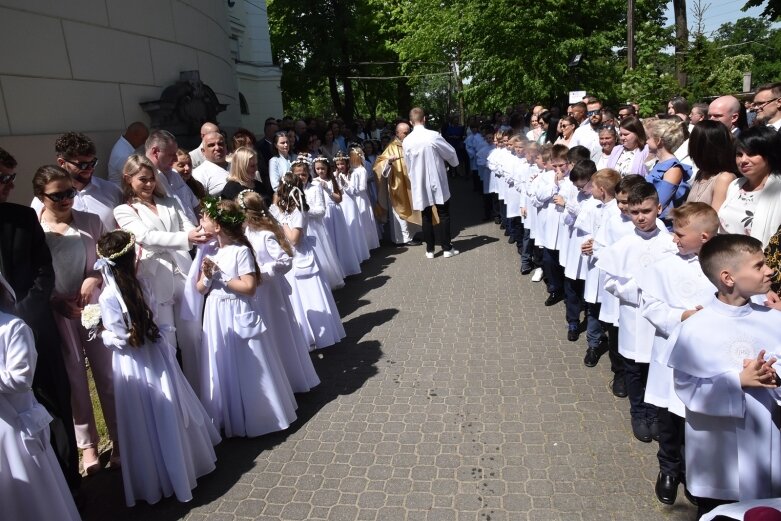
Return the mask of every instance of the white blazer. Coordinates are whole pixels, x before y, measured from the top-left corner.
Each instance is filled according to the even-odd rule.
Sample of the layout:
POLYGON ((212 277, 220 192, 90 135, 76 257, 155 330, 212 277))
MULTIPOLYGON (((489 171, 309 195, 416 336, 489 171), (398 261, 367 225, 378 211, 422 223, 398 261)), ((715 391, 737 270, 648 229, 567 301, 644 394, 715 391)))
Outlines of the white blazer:
POLYGON ((120 205, 114 209, 114 215, 118 224, 122 229, 135 235, 139 257, 138 277, 149 283, 158 303, 166 303, 172 300, 175 290, 175 275, 184 279, 189 271, 192 262, 189 252, 191 246, 188 239, 188 234, 194 227, 176 199, 167 197, 155 197, 157 215, 145 205, 138 203, 120 205))

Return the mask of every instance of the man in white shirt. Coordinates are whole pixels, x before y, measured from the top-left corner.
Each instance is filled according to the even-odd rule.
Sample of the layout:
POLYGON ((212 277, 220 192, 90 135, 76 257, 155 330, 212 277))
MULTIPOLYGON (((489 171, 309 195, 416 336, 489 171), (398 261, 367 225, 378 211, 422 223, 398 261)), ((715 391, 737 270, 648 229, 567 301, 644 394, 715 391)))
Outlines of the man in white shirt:
POLYGON ((727 127, 734 136, 739 132, 738 123, 740 111, 740 103, 738 99, 733 96, 721 96, 712 101, 708 109, 708 119, 719 121, 727 127))
MULTIPOLYGON (((55 142, 55 149, 57 157, 57 164, 69 173, 73 184, 73 188, 77 190, 73 205, 73 209, 98 215, 107 230, 113 230, 117 228, 113 213, 113 209, 124 202, 121 190, 114 184, 107 180, 94 176, 94 169, 98 162, 95 145, 90 138, 83 134, 74 132, 69 132, 60 136, 55 142)), ((43 207, 42 203, 36 196, 31 203, 31 207, 39 213, 43 207)))
POLYGON ((164 190, 166 194, 177 199, 188 218, 194 226, 198 226, 198 221, 195 210, 199 206, 199 202, 192 191, 178 173, 172 168, 177 156, 177 142, 175 136, 166 130, 155 130, 147 139, 145 145, 145 155, 157 170, 156 175, 157 182, 164 190))
POLYGON ((434 233, 432 217, 432 208, 436 206, 441 226, 441 234, 443 257, 448 258, 460 253, 452 247, 451 240, 449 205, 450 194, 448 184, 446 163, 452 167, 457 167, 459 163, 455 149, 438 133, 425 128, 426 117, 423 109, 417 107, 410 110, 410 122, 413 126, 413 131, 404 139, 404 159, 408 169, 412 193, 412 209, 422 211, 422 224, 424 240, 426 244, 426 258, 434 259, 434 233))
MULTIPOLYGON (((568 148, 580 145, 589 149, 591 160, 596 163, 602 155, 602 150, 600 145, 598 132, 602 124, 602 103, 595 98, 588 98, 589 102, 585 105, 587 110, 584 121, 574 132, 568 148)), ((573 106, 573 113, 579 115, 582 103, 573 106)), ((575 116, 576 120, 580 116, 575 116)))
POLYGON ((145 124, 141 122, 135 122, 126 128, 125 132, 117 141, 114 145, 111 151, 108 164, 108 180, 119 186, 121 185, 122 171, 127 158, 134 153, 138 148, 144 144, 149 135, 149 130, 145 124))
POLYGON ((201 151, 206 161, 192 171, 192 176, 201 183, 209 194, 215 196, 220 195, 227 181, 228 175, 228 164, 226 160, 226 148, 223 136, 218 132, 212 132, 205 135, 201 147, 201 151))
MULTIPOLYGON (((189 152, 191 159, 193 169, 194 169, 201 165, 206 159, 202 151, 202 144, 189 152)), ((217 132, 219 133, 219 128, 215 123, 207 122, 201 126, 200 133, 202 143, 205 136, 210 133, 217 132)))
POLYGON ((759 86, 753 100, 753 109, 756 114, 756 120, 760 125, 764 125, 772 127, 778 131, 781 126, 781 82, 767 85, 759 86))

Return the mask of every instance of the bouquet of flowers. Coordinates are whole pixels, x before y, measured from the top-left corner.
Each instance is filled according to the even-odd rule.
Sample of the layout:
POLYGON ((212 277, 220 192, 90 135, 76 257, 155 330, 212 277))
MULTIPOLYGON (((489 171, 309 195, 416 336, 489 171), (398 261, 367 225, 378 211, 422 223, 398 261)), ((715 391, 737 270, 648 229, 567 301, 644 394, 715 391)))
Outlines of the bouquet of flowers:
POLYGON ((101 312, 99 304, 89 304, 83 308, 81 315, 81 322, 82 326, 89 331, 89 340, 94 339, 97 335, 99 327, 101 324, 101 312))

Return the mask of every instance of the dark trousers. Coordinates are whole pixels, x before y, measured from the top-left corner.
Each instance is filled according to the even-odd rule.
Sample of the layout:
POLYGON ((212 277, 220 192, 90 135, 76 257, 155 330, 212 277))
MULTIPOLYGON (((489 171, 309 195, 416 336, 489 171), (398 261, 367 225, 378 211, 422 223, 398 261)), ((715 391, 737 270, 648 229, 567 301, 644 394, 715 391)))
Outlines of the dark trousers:
POLYGON ((685 420, 665 408, 658 408, 657 413, 660 436, 659 441, 659 448, 657 454, 660 470, 664 474, 680 479, 684 476, 685 462, 683 454, 685 426, 685 420))
POLYGON ((575 280, 565 277, 564 282, 565 304, 566 310, 565 317, 569 326, 577 326, 580 321, 580 315, 583 305, 584 286, 585 280, 575 280))
POLYGON ((657 407, 651 404, 644 402, 644 396, 647 379, 649 364, 645 363, 640 363, 624 357, 625 367, 625 378, 629 402, 630 402, 630 414, 633 419, 643 419, 648 425, 657 419, 657 407))
POLYGON ((491 211, 491 215, 497 224, 501 222, 500 202, 498 198, 498 193, 490 193, 492 206, 491 211))
MULTIPOLYGON (((452 248, 451 239, 450 220, 449 209, 450 199, 442 204, 436 204, 436 206, 440 222, 439 225, 441 229, 441 243, 443 251, 448 251, 452 248)), ((422 231, 424 240, 428 252, 433 252, 435 247, 435 238, 432 217, 432 207, 430 206, 422 210, 422 231)))
POLYGON ((493 204, 491 194, 483 194, 482 197, 483 203, 484 219, 487 220, 493 219, 493 204))
POLYGON ((514 238, 518 253, 521 255, 523 248, 523 241, 525 232, 525 228, 522 221, 521 217, 515 217, 510 219, 511 230, 511 236, 514 238))
MULTIPOLYGON (((697 519, 719 506, 726 504, 734 503, 736 501, 698 497, 697 500, 698 511, 697 512, 697 519)), ((719 516, 714 519, 714 521, 720 521, 723 519, 732 519, 731 517, 729 518, 723 516, 719 516)))
POLYGON ((477 170, 472 170, 471 173, 472 180, 473 186, 473 190, 478 193, 482 193, 482 181, 480 178, 477 170))
POLYGON ((533 269, 536 265, 533 261, 533 254, 535 241, 530 236, 530 228, 525 228, 523 232, 523 236, 521 250, 521 270, 533 269))
POLYGON ((602 322, 598 319, 601 307, 601 303, 587 303, 586 306, 587 333, 586 332, 588 347, 597 348, 606 336, 602 322))
POLYGON ((614 374, 614 378, 625 378, 625 365, 624 358, 618 351, 618 340, 619 328, 611 323, 602 322, 603 330, 607 333, 608 339, 608 351, 611 364, 611 370, 614 374))
POLYGON ((543 248, 543 253, 542 266, 545 277, 547 281, 547 289, 549 293, 561 293, 564 288, 564 269, 559 263, 559 251, 543 248))

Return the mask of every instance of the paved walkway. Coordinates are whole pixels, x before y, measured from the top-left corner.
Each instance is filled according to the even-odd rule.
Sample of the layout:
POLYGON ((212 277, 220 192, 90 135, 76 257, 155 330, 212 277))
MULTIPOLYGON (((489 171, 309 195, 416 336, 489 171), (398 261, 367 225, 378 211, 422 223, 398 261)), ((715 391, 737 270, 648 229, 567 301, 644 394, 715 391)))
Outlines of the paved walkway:
POLYGON ((593 370, 581 364, 586 342, 567 343, 563 304, 544 308, 544 286, 519 275, 518 256, 493 223, 478 224, 479 201, 463 180, 451 181, 458 258, 425 260, 423 247, 378 250, 359 276, 336 294, 348 337, 341 345, 313 354, 323 385, 299 398, 299 420, 288 431, 255 439, 232 439, 220 443, 217 471, 201 479, 190 504, 169 501, 125 509, 119 473, 106 471, 86 480, 85 491, 90 498, 84 520, 309 520, 360 521, 643 520, 691 520, 695 512, 681 494, 675 506, 666 508, 654 499, 653 484, 657 471, 655 444, 643 444, 631 437, 627 401, 614 398, 609 391, 610 371, 606 358, 593 370))

